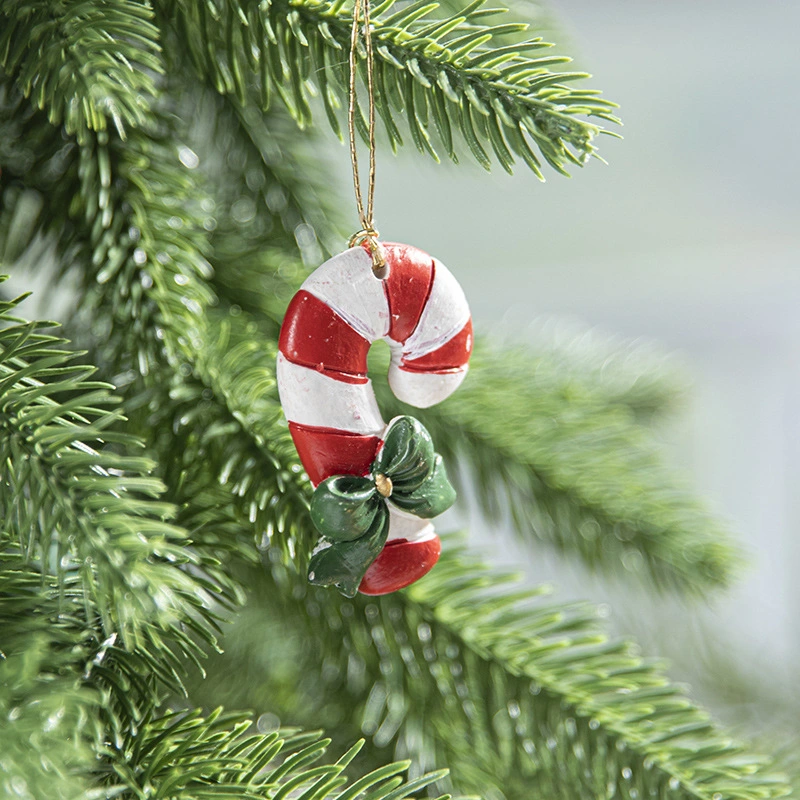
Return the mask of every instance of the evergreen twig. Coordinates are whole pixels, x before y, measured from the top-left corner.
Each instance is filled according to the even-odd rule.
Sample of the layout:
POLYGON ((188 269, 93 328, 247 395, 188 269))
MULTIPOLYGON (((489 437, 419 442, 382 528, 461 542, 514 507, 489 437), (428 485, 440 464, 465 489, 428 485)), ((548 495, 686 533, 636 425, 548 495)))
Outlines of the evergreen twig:
POLYGON ((211 679, 193 690, 195 698, 212 697, 232 670, 251 678, 234 692, 235 701, 302 720, 333 720, 344 739, 358 731, 370 735, 372 757, 379 759, 387 746, 427 768, 431 763, 449 763, 456 790, 495 797, 661 797, 685 800, 746 800, 784 796, 787 788, 765 759, 753 756, 726 736, 665 676, 659 664, 642 660, 629 642, 608 639, 599 623, 599 611, 583 603, 564 604, 546 600, 548 588, 524 589, 513 575, 489 568, 447 536, 442 559, 433 572, 405 592, 384 597, 347 600, 307 585, 302 576, 272 559, 274 585, 264 585, 255 571, 242 574, 259 587, 227 638, 226 654, 212 665, 211 679), (257 619, 270 619, 269 638, 286 641, 283 652, 261 646, 254 634, 257 619), (279 691, 281 676, 288 672, 297 683, 279 691), (311 637, 314 648, 303 646, 311 637))
MULTIPOLYGON (((436 18, 437 2, 420 2, 398 9, 391 0, 377 5, 372 15, 376 53, 376 105, 393 148, 403 142, 395 116, 402 115, 417 149, 438 159, 431 134, 435 129, 440 145, 452 160, 458 160, 454 134, 459 134, 473 157, 488 170, 491 165, 490 153, 508 172, 519 158, 543 179, 540 160, 531 144, 554 169, 567 175, 566 164, 582 165, 597 151, 591 140, 604 130, 587 118, 618 122, 611 112, 616 105, 601 98, 595 90, 571 88, 570 83, 590 76, 583 73, 551 72, 550 66, 570 60, 562 56, 527 56, 552 46, 537 36, 497 48, 496 41, 507 33, 523 34, 528 24, 485 25, 483 18, 507 9, 484 9, 480 0, 446 19, 436 18)), ((253 102, 266 110, 274 93, 303 128, 312 124, 312 97, 320 96, 333 131, 340 135, 339 111, 346 94, 346 67, 352 12, 337 0, 272 0, 266 3, 218 1, 199 4, 184 1, 157 4, 160 14, 171 21, 187 45, 196 70, 211 80, 219 93, 236 95, 242 105, 253 102)), ((362 114, 359 129, 365 131, 362 114)))
POLYGON ((48 0, 22 0, 0 6, 0 65, 38 109, 45 109, 52 124, 63 124, 67 133, 76 135, 81 142, 86 141, 90 132, 106 131, 110 123, 123 139, 128 129, 145 124, 149 114, 149 101, 155 92, 154 74, 162 72, 157 28, 153 23, 153 12, 147 0, 108 0, 102 3, 85 0, 69 3, 53 3, 48 0))
POLYGON ((49 577, 44 580, 40 570, 26 560, 11 544, 10 532, 0 527, 0 618, 3 624, 2 655, 0 659, 0 713, 4 722, 0 727, 0 793, 7 797, 24 796, 71 800, 77 797, 91 797, 88 773, 95 763, 95 748, 103 739, 96 721, 101 701, 100 694, 82 681, 75 667, 86 661, 91 653, 91 639, 79 621, 84 610, 83 588, 74 571, 61 584, 49 577), (31 758, 31 745, 35 746, 36 758, 31 758))

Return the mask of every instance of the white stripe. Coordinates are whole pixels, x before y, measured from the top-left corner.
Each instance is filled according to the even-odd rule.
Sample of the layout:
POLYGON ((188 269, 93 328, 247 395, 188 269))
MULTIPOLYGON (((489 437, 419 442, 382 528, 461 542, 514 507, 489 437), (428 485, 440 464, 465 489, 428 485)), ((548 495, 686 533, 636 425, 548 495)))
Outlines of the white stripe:
POLYGON ((389 369, 388 380, 390 387, 397 398, 418 408, 427 408, 441 402, 454 392, 463 381, 468 369, 468 364, 456 371, 443 373, 408 371, 404 370, 394 359, 389 369))
POLYGON ((434 538, 435 534, 433 524, 428 520, 417 517, 394 506, 390 501, 388 505, 390 516, 390 525, 387 542, 398 539, 405 539, 411 542, 415 543, 434 538))
POLYGON ((370 381, 363 384, 351 384, 336 380, 311 368, 291 363, 279 352, 277 366, 277 379, 281 402, 287 419, 300 424, 324 427, 356 433, 380 435, 385 428, 370 381))
POLYGON ((324 263, 305 281, 301 287, 327 304, 351 325, 362 336, 372 342, 388 334, 390 319, 389 308, 382 281, 374 276, 370 257, 362 247, 355 247, 338 254, 324 263))
POLYGON ((454 337, 466 324, 470 318, 470 312, 464 292, 453 275, 440 261, 434 259, 434 281, 428 300, 415 330, 405 343, 403 350, 406 358, 410 360, 423 356, 437 349, 454 337))

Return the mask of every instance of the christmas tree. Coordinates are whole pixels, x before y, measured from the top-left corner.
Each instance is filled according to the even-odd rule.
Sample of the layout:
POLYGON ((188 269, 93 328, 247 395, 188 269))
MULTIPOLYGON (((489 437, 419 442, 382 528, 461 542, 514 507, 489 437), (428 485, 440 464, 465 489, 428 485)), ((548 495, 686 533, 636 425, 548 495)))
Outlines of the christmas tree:
MULTIPOLYGON (((0 9, 0 260, 18 283, 38 277, 54 300, 65 297, 62 331, 51 321, 22 319, 19 298, 0 288, 0 622, 0 787, 4 796, 27 798, 327 798, 385 800, 442 793, 493 798, 653 798, 719 800, 781 797, 789 790, 768 761, 730 737, 629 643, 608 638, 595 608, 548 598, 478 558, 463 534, 445 537, 443 559, 425 579, 394 595, 348 599, 308 584, 305 570, 318 537, 309 519, 310 483, 300 466, 278 399, 275 375, 278 331, 287 303, 309 271, 341 248, 349 232, 340 199, 349 191, 324 180, 315 136, 322 119, 340 136, 345 129, 352 6, 336 0, 4 0, 0 9)), ((532 548, 550 546, 603 572, 634 564, 653 591, 699 597, 730 584, 741 556, 725 530, 667 469, 647 424, 670 402, 670 385, 627 354, 579 353, 555 346, 534 352, 494 344, 479 335, 467 382, 444 404, 413 412, 378 385, 383 412, 420 416, 465 496, 475 498, 487 520, 509 519, 520 540, 532 548)), ((564 172, 595 157, 598 136, 615 130, 614 106, 563 64, 516 12, 481 4, 385 1, 372 8, 376 105, 385 145, 497 167, 564 172)), ((387 353, 376 349, 373 374, 385 373, 387 353)), ((358 108, 357 129, 367 135, 366 114, 358 108)))

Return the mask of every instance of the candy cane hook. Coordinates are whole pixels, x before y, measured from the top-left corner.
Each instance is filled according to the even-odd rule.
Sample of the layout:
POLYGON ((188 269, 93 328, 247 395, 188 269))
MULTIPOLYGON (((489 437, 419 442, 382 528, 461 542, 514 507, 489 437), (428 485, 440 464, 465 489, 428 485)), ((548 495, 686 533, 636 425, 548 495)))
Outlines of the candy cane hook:
MULTIPOLYGON (((315 486, 333 475, 366 475, 381 445, 385 427, 367 372, 367 353, 372 343, 381 338, 389 343, 392 356, 387 380, 397 398, 420 409, 442 402, 460 385, 467 372, 473 337, 470 312, 462 288, 443 264, 416 248, 401 244, 379 243, 389 270, 384 281, 373 275, 371 255, 364 246, 351 248, 325 262, 306 280, 289 305, 280 333, 277 375, 281 400, 301 462, 315 486)), ((428 572, 438 560, 441 544, 430 522, 390 506, 390 526, 386 544, 363 578, 359 590, 365 594, 385 594, 407 586, 428 572)))

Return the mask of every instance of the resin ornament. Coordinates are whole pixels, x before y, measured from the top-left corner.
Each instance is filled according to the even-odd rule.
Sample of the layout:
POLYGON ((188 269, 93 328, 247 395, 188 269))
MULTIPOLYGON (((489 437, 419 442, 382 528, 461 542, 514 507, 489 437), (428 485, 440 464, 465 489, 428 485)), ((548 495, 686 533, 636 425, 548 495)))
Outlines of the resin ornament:
POLYGON ((403 588, 427 573, 438 560, 441 544, 429 519, 445 510, 456 498, 427 430, 413 417, 398 417, 387 426, 381 416, 367 372, 367 354, 372 343, 381 338, 389 344, 392 354, 388 377, 391 390, 401 401, 422 409, 443 401, 460 385, 466 374, 472 346, 472 327, 469 309, 462 288, 443 264, 412 246, 375 242, 385 263, 382 279, 375 276, 373 253, 368 245, 353 247, 325 262, 306 280, 289 305, 280 334, 277 373, 281 401, 301 461, 316 489, 311 506, 312 519, 325 540, 312 557, 308 575, 312 583, 337 586, 343 594, 384 594, 403 588))

